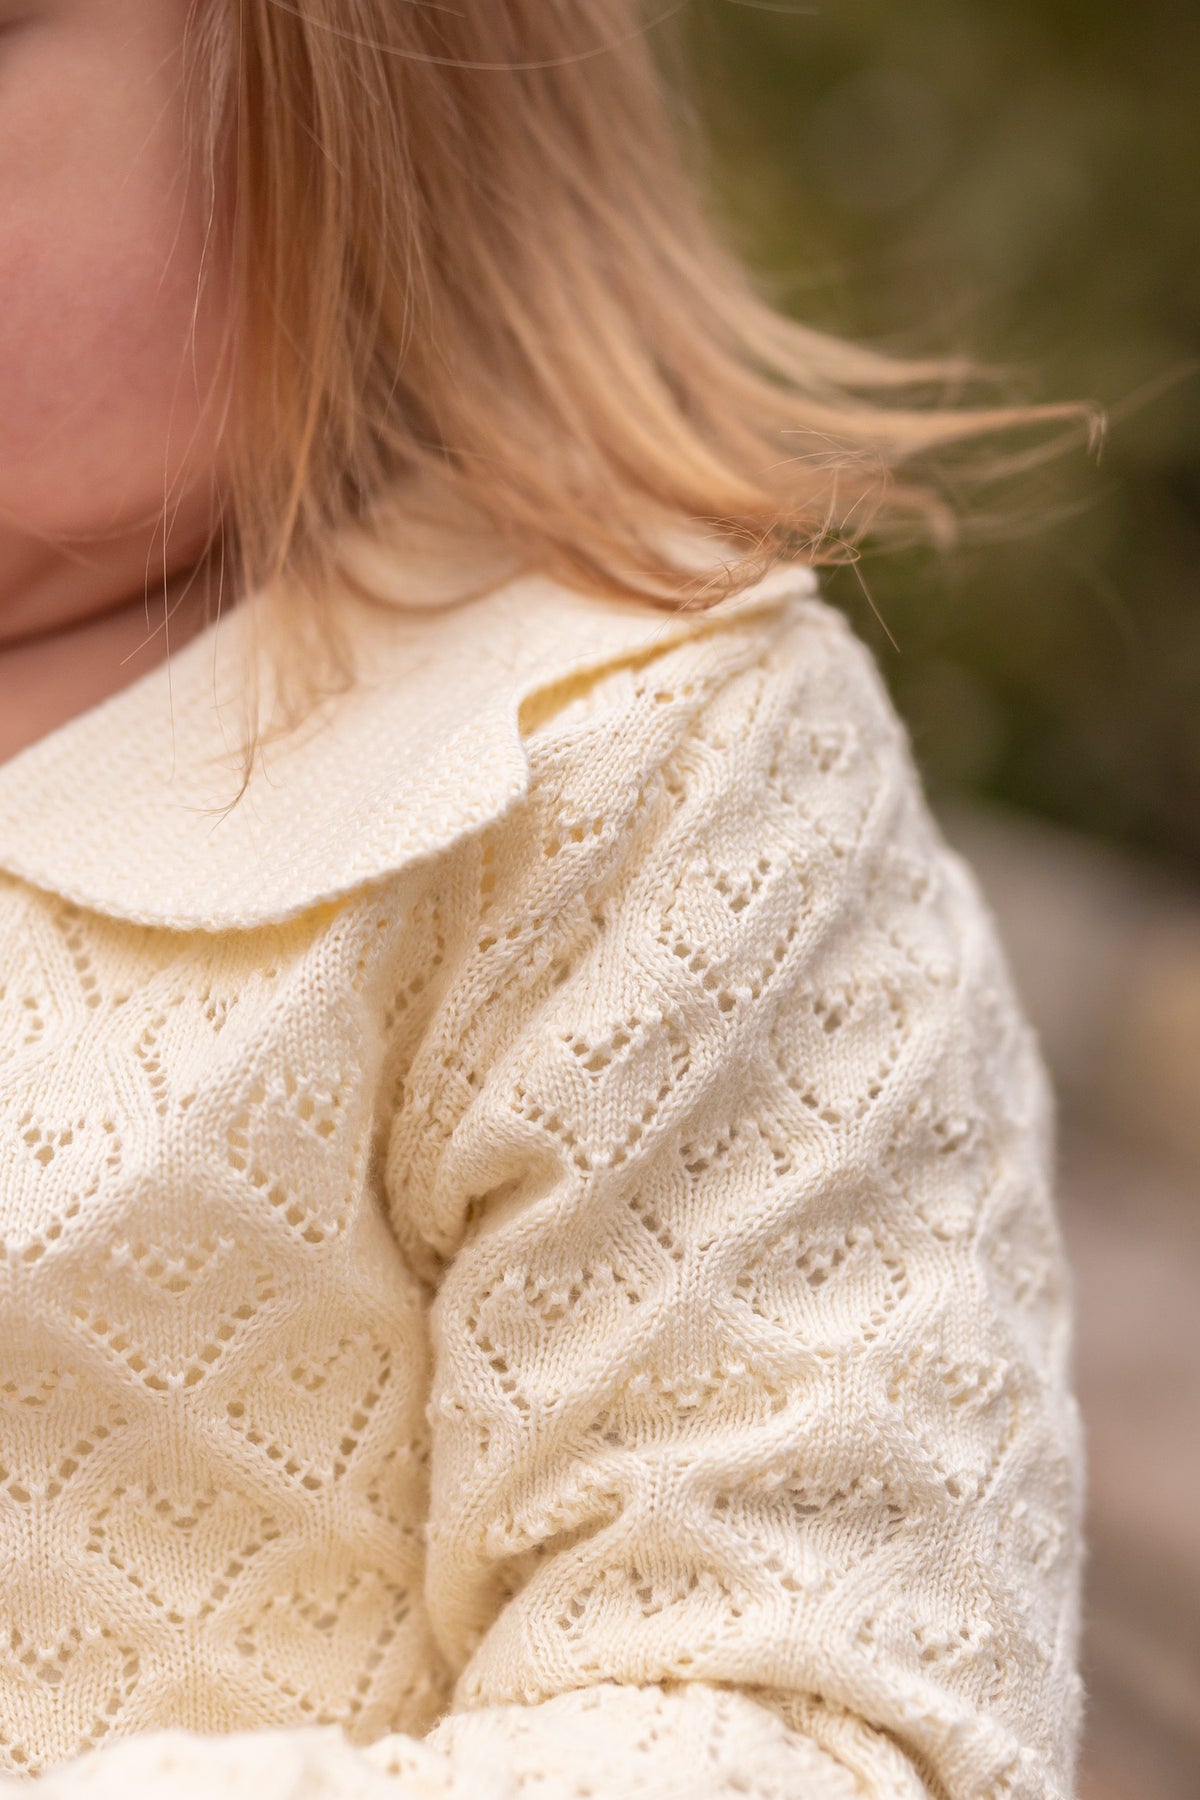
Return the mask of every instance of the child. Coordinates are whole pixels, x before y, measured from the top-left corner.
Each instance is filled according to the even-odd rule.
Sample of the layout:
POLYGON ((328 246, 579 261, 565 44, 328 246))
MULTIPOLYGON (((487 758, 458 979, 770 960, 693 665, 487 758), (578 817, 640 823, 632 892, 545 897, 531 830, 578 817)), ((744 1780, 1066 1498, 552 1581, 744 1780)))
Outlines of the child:
POLYGON ((621 1797, 1068 1797, 1080 1722, 1081 1435, 1070 1383, 1070 1292, 1051 1193, 1051 1100, 973 879, 930 823, 900 726, 867 653, 816 592, 812 567, 937 501, 898 473, 915 453, 1012 423, 1014 415, 920 403, 938 367, 895 364, 790 324, 756 300, 703 221, 683 174, 634 0, 154 0, 27 0, 3 29, 0 684, 0 1202, 6 1267, 0 1315, 0 1788, 50 1796, 609 1800, 621 1797))

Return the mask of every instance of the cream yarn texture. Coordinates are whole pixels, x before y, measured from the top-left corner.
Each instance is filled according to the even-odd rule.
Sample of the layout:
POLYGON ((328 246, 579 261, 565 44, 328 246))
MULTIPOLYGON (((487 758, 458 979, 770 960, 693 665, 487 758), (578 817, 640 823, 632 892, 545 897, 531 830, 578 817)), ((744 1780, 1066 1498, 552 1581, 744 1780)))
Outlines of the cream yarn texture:
POLYGON ((1071 1294, 1053 1202, 1053 1113, 1041 1062, 971 875, 930 822, 904 736, 869 656, 834 610, 803 594, 551 687, 522 721, 528 787, 494 819, 340 897, 257 927, 177 930, 110 916, 13 875, 0 875, 0 1768, 4 1795, 36 1787, 49 1800, 716 1800, 1068 1800, 1083 1704, 1077 1664, 1083 1453, 1071 1378, 1071 1294))

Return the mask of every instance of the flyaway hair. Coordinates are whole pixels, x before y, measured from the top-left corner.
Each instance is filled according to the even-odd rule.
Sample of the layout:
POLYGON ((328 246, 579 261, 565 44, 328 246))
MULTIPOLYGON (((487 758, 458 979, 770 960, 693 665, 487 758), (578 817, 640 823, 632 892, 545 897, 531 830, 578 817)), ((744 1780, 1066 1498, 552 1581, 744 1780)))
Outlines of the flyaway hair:
POLYGON ((1080 423, 1084 408, 965 404, 978 372, 964 359, 901 360, 803 326, 769 304, 708 214, 642 0, 197 0, 192 61, 214 195, 215 234, 233 274, 231 535, 246 581, 279 590, 283 659, 311 669, 322 597, 341 578, 393 600, 397 545, 410 572, 421 545, 468 546, 481 586, 507 571, 535 569, 577 586, 674 606, 712 604, 787 556, 822 563, 847 558, 864 537, 947 536, 953 517, 935 486, 909 468, 933 452, 1029 424, 1080 423))

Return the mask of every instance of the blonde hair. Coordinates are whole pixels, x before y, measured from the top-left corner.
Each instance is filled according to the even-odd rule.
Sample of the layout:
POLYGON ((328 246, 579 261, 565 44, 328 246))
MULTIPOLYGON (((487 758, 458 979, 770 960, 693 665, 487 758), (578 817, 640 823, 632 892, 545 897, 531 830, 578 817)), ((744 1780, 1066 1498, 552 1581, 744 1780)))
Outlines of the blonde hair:
POLYGON ((949 404, 977 372, 963 359, 900 360, 802 326, 767 303, 706 215, 637 0, 455 0, 203 0, 194 17, 215 192, 232 176, 233 535, 246 581, 280 595, 279 650, 312 692, 322 597, 338 579, 386 590, 397 547, 444 540, 470 546, 489 573, 535 569, 577 586, 668 606, 709 606, 786 557, 824 563, 852 555, 864 536, 950 530, 945 500, 904 468, 924 453, 1023 424, 1080 418, 1081 407, 949 404))

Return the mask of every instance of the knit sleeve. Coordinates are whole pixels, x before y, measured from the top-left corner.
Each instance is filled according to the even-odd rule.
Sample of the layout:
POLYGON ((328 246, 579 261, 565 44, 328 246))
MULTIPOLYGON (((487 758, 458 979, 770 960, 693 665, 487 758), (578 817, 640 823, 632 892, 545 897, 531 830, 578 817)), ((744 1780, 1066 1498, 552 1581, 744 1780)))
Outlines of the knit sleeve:
POLYGON ((432 1464, 426 1596, 456 1692, 425 1743, 492 1775, 496 1793, 574 1800, 644 1796, 1046 1800, 1070 1795, 1081 1708, 1077 1650, 1083 1448, 1071 1380, 1071 1297, 1051 1188, 1053 1119, 1044 1072, 974 881, 929 819, 903 733, 870 658, 835 613, 806 604, 717 664, 711 646, 685 647, 597 696, 572 698, 529 746, 536 780, 525 812, 477 846, 461 878, 477 899, 469 950, 414 1063, 388 1166, 397 1226, 439 1271, 433 1308, 432 1464))

